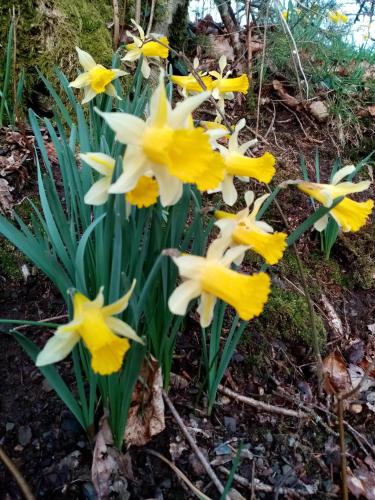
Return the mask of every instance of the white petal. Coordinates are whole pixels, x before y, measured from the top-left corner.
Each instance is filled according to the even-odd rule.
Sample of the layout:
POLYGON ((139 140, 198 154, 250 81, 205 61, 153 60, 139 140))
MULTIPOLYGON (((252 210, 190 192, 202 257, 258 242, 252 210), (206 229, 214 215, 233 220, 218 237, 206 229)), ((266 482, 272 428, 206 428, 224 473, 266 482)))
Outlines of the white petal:
POLYGON ((266 233, 273 233, 274 231, 274 229, 269 224, 264 221, 256 221, 255 219, 254 224, 261 232, 266 233))
POLYGON ((221 72, 222 74, 227 64, 227 59, 225 55, 222 55, 220 58, 218 64, 221 72))
POLYGON ((222 183, 222 193, 223 199, 226 204, 230 206, 234 205, 237 199, 237 192, 233 182, 233 176, 229 175, 226 175, 222 183))
POLYGON ((115 164, 115 160, 110 156, 100 152, 96 153, 90 153, 80 154, 80 158, 88 165, 95 170, 101 174, 105 176, 111 176, 113 172, 115 164))
POLYGON ((232 241, 231 239, 231 235, 227 234, 224 238, 223 234, 221 237, 217 238, 211 242, 208 248, 206 253, 207 259, 211 260, 211 259, 215 260, 220 259, 222 258, 225 251, 230 245, 232 241))
POLYGON ((141 71, 144 78, 147 79, 149 78, 151 71, 149 64, 146 57, 144 55, 141 65, 141 71))
POLYGON ((247 207, 249 207, 253 204, 255 196, 254 192, 252 191, 247 191, 244 195, 245 202, 247 207))
POLYGON ((201 296, 200 302, 199 306, 197 310, 200 316, 200 323, 202 328, 207 328, 211 324, 213 316, 215 304, 216 304, 217 300, 213 295, 203 292, 201 296))
POLYGON ((232 234, 237 224, 235 220, 231 219, 223 218, 224 219, 217 220, 214 224, 220 229, 222 237, 227 238, 229 238, 232 234))
POLYGON ((122 100, 118 95, 115 86, 111 83, 109 83, 105 88, 105 93, 111 97, 114 97, 120 99, 118 100, 122 100))
POLYGON ((47 342, 42 350, 38 355, 36 361, 36 366, 44 366, 50 364, 55 363, 65 358, 72 350, 76 344, 80 340, 80 336, 74 332, 65 332, 63 333, 55 333, 47 342))
POLYGON ((139 343, 144 344, 143 340, 142 340, 130 326, 118 318, 110 316, 110 317, 105 318, 105 322, 109 328, 119 335, 130 339, 139 343))
POLYGON ((248 141, 239 146, 238 147, 238 153, 244 155, 248 149, 254 147, 258 142, 258 140, 256 139, 252 139, 248 141))
POLYGON ((128 144, 141 145, 142 139, 146 126, 144 121, 138 117, 127 113, 115 112, 102 112, 96 108, 96 112, 104 119, 116 134, 116 139, 123 144, 128 144))
POLYGON ((121 70, 116 68, 112 68, 111 71, 115 72, 116 76, 116 78, 123 76, 130 74, 129 73, 123 70, 121 70))
POLYGON ((243 256, 248 249, 248 247, 244 245, 239 245, 229 249, 225 254, 221 262, 226 266, 228 266, 233 262, 237 260, 240 256, 244 257, 243 256))
POLYGON ((328 214, 325 214, 324 216, 314 223, 314 227, 317 231, 321 232, 325 230, 327 226, 329 219, 328 214))
POLYGON ((108 191, 111 184, 111 177, 103 177, 103 178, 94 183, 87 193, 85 194, 84 198, 84 202, 89 205, 100 205, 104 204, 107 200, 109 195, 108 191))
POLYGON ((185 127, 188 119, 194 110, 200 106, 209 96, 211 93, 206 91, 190 97, 185 99, 181 102, 177 104, 175 108, 171 113, 170 125, 174 128, 181 128, 185 127))
POLYGON ((164 207, 173 205, 179 201, 182 195, 183 191, 183 184, 180 180, 173 176, 169 174, 165 168, 161 166, 157 166, 153 171, 157 181, 159 185, 160 197, 160 202, 164 207))
POLYGON ((88 73, 89 72, 86 72, 82 73, 73 81, 69 83, 69 87, 77 88, 81 88, 89 85, 90 81, 90 77, 88 73))
POLYGON ((334 185, 338 184, 341 180, 355 171, 355 166, 353 165, 347 165, 336 172, 332 178, 331 184, 335 184, 334 185))
POLYGON ((270 195, 271 194, 266 194, 256 199, 254 203, 253 209, 251 213, 251 219, 255 220, 258 213, 261 207, 265 201, 270 195))
POLYGON ((144 156, 140 153, 138 157, 134 157, 133 155, 129 155, 125 154, 123 161, 123 172, 117 180, 109 189, 109 193, 126 193, 134 189, 140 177, 147 171, 147 167, 144 156))
POLYGON ((235 129, 230 138, 228 142, 228 150, 232 152, 232 151, 237 152, 238 150, 238 135, 241 130, 245 126, 246 122, 244 118, 242 118, 242 119, 238 121, 235 127, 235 129))
POLYGON ((127 62, 125 61, 131 62, 136 60, 139 59, 142 54, 142 53, 138 48, 134 48, 136 49, 129 50, 121 60, 127 62))
POLYGON ((131 19, 132 24, 136 27, 139 33, 140 39, 143 41, 145 38, 145 34, 143 28, 133 19, 131 19))
POLYGON ((201 269, 206 263, 206 261, 204 257, 189 255, 181 255, 183 256, 173 258, 174 262, 178 268, 180 276, 188 279, 195 280, 201 269))
POLYGON ((97 93, 90 87, 86 87, 84 90, 84 98, 81 103, 81 104, 85 104, 89 102, 96 97, 97 93))
POLYGON ((188 306, 190 301, 196 298, 200 295, 202 291, 199 283, 193 280, 187 280, 177 287, 173 292, 169 298, 168 302, 168 306, 170 310, 173 314, 180 315, 185 315, 188 306))
POLYGON ((78 47, 76 47, 76 49, 78 56, 80 64, 81 64, 85 71, 88 71, 97 65, 95 61, 90 54, 82 50, 78 47))

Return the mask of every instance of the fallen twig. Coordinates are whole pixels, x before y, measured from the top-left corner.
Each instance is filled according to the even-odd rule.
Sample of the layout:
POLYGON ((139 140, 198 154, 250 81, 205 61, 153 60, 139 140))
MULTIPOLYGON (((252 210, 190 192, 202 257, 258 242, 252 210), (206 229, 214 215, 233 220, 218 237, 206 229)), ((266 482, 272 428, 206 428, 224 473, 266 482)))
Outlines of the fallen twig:
MULTIPOLYGON (((201 462, 205 470, 213 482, 221 495, 223 493, 224 487, 221 483, 215 472, 197 445, 187 429, 183 421, 177 411, 172 402, 164 390, 162 390, 163 397, 175 419, 178 424, 187 440, 201 462)), ((226 500, 230 500, 230 496, 226 495, 226 500)))
POLYGON ((28 500, 36 500, 30 489, 27 483, 17 467, 4 451, 2 447, 0 447, 0 458, 4 464, 8 469, 13 476, 24 496, 28 500))
POLYGON ((274 413, 298 418, 309 417, 308 413, 302 411, 298 411, 273 405, 260 401, 256 400, 256 399, 239 394, 219 384, 218 390, 226 395, 255 408, 259 410, 268 412, 269 413, 274 413))

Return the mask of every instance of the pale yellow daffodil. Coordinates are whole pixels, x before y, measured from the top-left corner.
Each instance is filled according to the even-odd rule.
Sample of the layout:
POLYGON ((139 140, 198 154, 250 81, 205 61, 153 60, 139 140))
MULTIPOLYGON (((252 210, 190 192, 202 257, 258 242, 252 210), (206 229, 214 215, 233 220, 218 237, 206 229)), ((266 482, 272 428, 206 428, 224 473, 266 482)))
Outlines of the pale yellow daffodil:
POLYGON ((287 10, 283 10, 281 13, 282 17, 287 21, 289 17, 289 14, 287 10))
POLYGON ((135 285, 135 280, 130 290, 121 298, 110 305, 104 306, 104 298, 102 288, 98 293, 97 297, 92 301, 79 292, 73 294, 73 320, 65 325, 60 326, 46 344, 36 359, 36 366, 43 366, 60 361, 67 356, 81 339, 91 354, 91 364, 93 371, 102 375, 109 375, 117 371, 121 368, 125 354, 130 347, 128 339, 138 342, 143 343, 141 339, 129 325, 114 316, 125 310, 135 285))
MULTIPOLYGON (((254 194, 251 190, 245 194, 247 207, 236 214, 223 211, 215 211, 215 217, 219 220, 214 224, 219 227, 223 238, 229 237, 231 241, 230 246, 246 245, 246 249, 254 251, 263 257, 267 264, 274 265, 282 258, 286 245, 287 234, 283 232, 274 232, 273 228, 265 222, 256 219, 258 212, 265 201, 270 195, 266 194, 254 200, 254 194), (254 203, 253 209, 250 213, 249 207, 254 203)), ((245 254, 245 250, 236 262, 236 264, 240 264, 245 254)))
MULTIPOLYGON (((329 213, 341 228, 343 232, 357 231, 364 225, 372 210, 374 205, 373 200, 368 200, 364 202, 357 202, 346 197, 346 195, 363 191, 369 188, 371 181, 364 181, 356 183, 350 182, 339 182, 343 179, 355 171, 355 167, 352 164, 342 168, 335 173, 330 184, 324 184, 308 182, 302 182, 297 183, 297 187, 302 191, 310 196, 326 207, 330 207, 335 199, 344 195, 344 199, 335 206, 329 213)), ((327 214, 314 224, 315 228, 319 231, 323 231, 326 227, 329 219, 327 214)))
POLYGON ((101 65, 96 63, 90 54, 76 47, 76 49, 80 63, 85 71, 78 76, 74 81, 69 83, 69 87, 79 88, 83 88, 84 92, 84 99, 82 100, 82 104, 88 103, 90 101, 98 94, 104 93, 112 97, 120 98, 117 94, 115 87, 111 82, 119 77, 127 74, 126 72, 115 68, 108 69, 101 65))
POLYGON ((344 24, 348 22, 348 17, 340 11, 338 10, 336 11, 332 11, 328 12, 328 16, 327 16, 333 23, 338 24, 344 24))
POLYGON ((127 35, 133 39, 132 43, 126 45, 127 52, 122 61, 132 62, 143 56, 141 70, 144 78, 148 79, 150 75, 150 66, 147 58, 166 59, 168 58, 169 50, 168 48, 169 42, 167 37, 160 37, 160 43, 153 40, 147 40, 143 28, 132 19, 131 21, 138 31, 139 37, 127 31, 127 35))
MULTIPOLYGON (((212 95, 218 102, 218 106, 223 114, 225 110, 225 99, 233 99, 234 95, 233 92, 239 92, 243 94, 247 94, 249 86, 249 81, 247 75, 243 73, 241 76, 232 78, 230 77, 231 71, 228 71, 224 76, 224 70, 227 65, 227 59, 224 55, 219 58, 219 66, 220 72, 216 71, 211 71, 209 74, 215 78, 212 82, 212 95)), ((218 115, 217 119, 221 119, 221 115, 218 115)))
POLYGON ((225 176, 219 188, 214 191, 222 191, 224 202, 231 206, 237 201, 237 192, 233 180, 236 175, 240 180, 247 181, 251 178, 255 179, 260 182, 269 183, 276 172, 275 165, 276 160, 272 154, 267 152, 260 157, 256 158, 248 157, 244 155, 248 148, 254 145, 254 140, 248 141, 241 145, 238 144, 238 134, 245 125, 245 119, 241 119, 237 124, 234 131, 229 140, 227 148, 220 144, 216 144, 224 159, 225 165, 225 176))
MULTIPOLYGON (((174 75, 170 76, 170 79, 173 83, 182 88, 182 94, 186 97, 189 92, 196 93, 202 92, 205 90, 193 74, 188 74, 190 75, 184 76, 174 75)), ((199 76, 207 90, 212 90, 212 79, 209 75, 205 75, 200 71, 199 76)))
POLYGON ((250 276, 242 274, 230 269, 230 265, 242 254, 246 247, 239 246, 225 251, 228 247, 228 240, 220 237, 209 246, 206 257, 184 255, 172 258, 179 269, 179 274, 185 280, 173 292, 168 301, 169 308, 173 314, 185 315, 190 301, 200 296, 200 303, 197 310, 200 316, 200 323, 203 328, 208 327, 212 321, 215 305, 218 298, 235 308, 240 318, 248 321, 262 312, 270 291, 270 278, 266 273, 262 272, 250 276))
POLYGON ((212 150, 209 135, 201 128, 192 126, 191 113, 208 97, 209 93, 203 93, 186 99, 178 104, 173 110, 167 98, 162 73, 160 81, 151 98, 150 105, 150 114, 146 121, 126 113, 108 113, 98 112, 115 132, 117 140, 127 146, 123 161, 123 173, 109 189, 109 193, 127 193, 135 188, 140 178, 145 175, 154 177, 158 183, 161 205, 167 206, 176 204, 182 195, 183 183, 195 183, 201 191, 214 188, 222 181, 224 174, 224 163, 219 153, 212 150))

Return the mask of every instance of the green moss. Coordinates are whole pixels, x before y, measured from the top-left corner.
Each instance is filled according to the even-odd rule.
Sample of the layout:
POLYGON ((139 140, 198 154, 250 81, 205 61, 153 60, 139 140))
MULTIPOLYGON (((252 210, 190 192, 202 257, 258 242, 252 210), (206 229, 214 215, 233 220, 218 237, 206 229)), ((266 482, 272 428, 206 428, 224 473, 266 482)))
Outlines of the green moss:
POLYGON ((9 243, 6 239, 0 237, 0 279, 13 280, 17 281, 21 279, 22 275, 20 265, 21 258, 21 254, 16 250, 14 246, 9 243))

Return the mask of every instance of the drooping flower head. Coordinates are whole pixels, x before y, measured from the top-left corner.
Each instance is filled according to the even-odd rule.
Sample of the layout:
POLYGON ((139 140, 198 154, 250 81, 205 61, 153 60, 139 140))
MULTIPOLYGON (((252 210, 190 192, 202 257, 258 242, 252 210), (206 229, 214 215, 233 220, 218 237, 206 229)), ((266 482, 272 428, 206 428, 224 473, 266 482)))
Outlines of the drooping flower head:
POLYGON ((348 22, 348 17, 340 11, 338 10, 336 11, 329 11, 327 16, 333 23, 338 24, 344 24, 348 22))
POLYGON ((159 84, 152 96, 150 103, 150 115, 145 121, 135 116, 125 113, 106 113, 98 112, 115 132, 117 140, 127 146, 123 161, 123 172, 116 182, 109 189, 109 193, 126 193, 133 190, 142 176, 152 176, 157 180, 162 206, 168 206, 177 203, 182 194, 183 183, 195 183, 201 191, 212 189, 219 185, 224 175, 224 163, 219 153, 212 150, 209 135, 201 127, 193 128, 191 114, 208 96, 207 92, 186 99, 178 104, 173 111, 166 95, 162 74, 159 84))
POLYGON ((90 54, 76 47, 76 49, 80 63, 85 71, 78 76, 74 81, 69 84, 70 87, 79 88, 83 88, 84 92, 84 98, 82 101, 82 105, 92 100, 98 94, 104 93, 112 97, 120 98, 117 94, 115 87, 111 82, 119 77, 127 74, 126 72, 115 68, 108 69, 101 65, 96 63, 90 54))
POLYGON ((248 181, 250 177, 261 182, 269 183, 274 175, 276 170, 274 165, 276 161, 274 157, 271 153, 266 152, 261 157, 253 158, 245 156, 247 149, 254 144, 254 140, 248 141, 241 145, 238 144, 238 134, 246 124, 245 119, 241 119, 237 124, 234 131, 229 140, 228 149, 222 145, 216 144, 224 159, 225 163, 225 177, 218 191, 222 191, 224 202, 231 206, 237 201, 237 192, 233 182, 235 175, 241 180, 248 181))
MULTIPOLYGON (((356 170, 352 164, 342 168, 335 173, 330 184, 324 184, 308 182, 300 182, 296 185, 300 190, 309 195, 326 207, 330 207, 336 198, 343 196, 343 200, 336 205, 329 213, 336 221, 341 228, 343 232, 357 231, 364 225, 372 210, 374 205, 373 200, 368 200, 364 202, 357 202, 347 197, 346 195, 363 191, 369 188, 371 181, 364 181, 356 183, 350 182, 339 182, 356 170)), ((315 228, 319 231, 323 231, 326 227, 329 219, 327 214, 314 224, 315 228)))
MULTIPOLYGON (((240 245, 245 245, 247 250, 251 250, 261 255, 268 264, 273 265, 277 263, 281 258, 286 247, 287 234, 283 232, 274 232, 273 228, 265 222, 256 219, 259 210, 270 194, 265 194, 254 201, 254 195, 252 191, 245 193, 245 198, 247 207, 236 214, 223 211, 215 211, 215 217, 219 220, 214 224, 219 227, 223 238, 230 237, 230 246, 233 247, 240 245), (250 213, 250 207, 254 202, 253 209, 250 213)), ((236 263, 240 263, 245 253, 244 251, 236 263)))
POLYGON ((213 317, 214 308, 218 298, 234 307, 241 319, 249 320, 258 315, 262 312, 270 291, 270 278, 266 273, 262 272, 250 276, 242 274, 230 269, 230 265, 247 249, 240 246, 225 251, 228 247, 228 239, 220 238, 211 243, 207 251, 206 257, 184 255, 172 258, 179 269, 179 274, 185 280, 174 291, 168 301, 169 308, 173 314, 185 315, 190 301, 200 296, 200 302, 197 310, 200 316, 200 325, 205 328, 210 325, 213 317))
MULTIPOLYGON (((230 77, 231 71, 228 71, 224 76, 224 70, 227 65, 227 60, 224 55, 219 58, 219 66, 220 72, 216 71, 212 71, 208 73, 216 79, 212 81, 212 96, 218 100, 218 104, 222 112, 224 113, 225 107, 225 99, 233 99, 234 95, 233 92, 239 92, 243 94, 247 94, 249 86, 249 81, 246 74, 242 74, 241 76, 233 78, 230 77)), ((221 119, 220 115, 218 115, 218 119, 221 119)))
POLYGON ((169 50, 166 46, 169 44, 168 37, 160 37, 160 43, 153 40, 147 40, 143 28, 132 19, 131 21, 138 31, 139 37, 127 31, 127 35, 133 39, 132 43, 126 45, 127 52, 122 60, 131 62, 136 60, 143 56, 141 70, 144 78, 148 79, 150 75, 150 67, 147 58, 168 59, 169 50))
POLYGON ((48 341, 38 356, 36 362, 36 366, 43 366, 60 361, 67 356, 81 339, 91 354, 91 363, 93 371, 102 375, 108 375, 117 371, 121 368, 125 354, 130 347, 128 339, 138 342, 143 343, 141 339, 129 325, 114 316, 125 310, 135 285, 135 280, 130 290, 119 300, 104 307, 104 298, 102 288, 98 293, 97 297, 92 301, 79 292, 73 294, 73 307, 74 311, 73 320, 67 324, 59 327, 54 334, 48 341))

